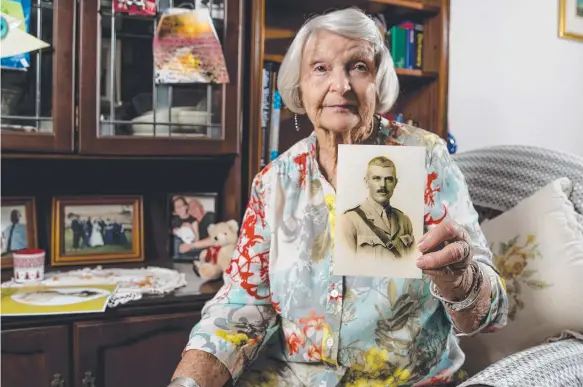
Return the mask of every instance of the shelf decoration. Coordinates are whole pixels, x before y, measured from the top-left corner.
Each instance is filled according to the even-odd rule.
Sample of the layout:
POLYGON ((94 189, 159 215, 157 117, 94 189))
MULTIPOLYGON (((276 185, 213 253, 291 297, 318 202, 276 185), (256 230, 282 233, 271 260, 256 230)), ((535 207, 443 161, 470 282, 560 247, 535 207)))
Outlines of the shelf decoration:
MULTIPOLYGON (((158 267, 134 268, 104 268, 97 266, 68 271, 47 273, 44 280, 37 282, 36 286, 48 288, 54 287, 67 288, 93 288, 97 286, 114 286, 115 290, 107 302, 107 306, 111 308, 123 304, 140 299, 145 295, 163 295, 174 291, 187 285, 185 274, 173 269, 158 267)), ((1 287, 4 293, 8 289, 17 289, 25 286, 12 280, 2 283, 1 287)))
POLYGON ((196 83, 216 83, 221 84, 230 82, 221 45, 209 12, 207 8, 196 9, 174 8, 168 8, 163 13, 160 19, 153 44, 154 54, 155 80, 157 84, 196 83))
POLYGON ((583 42, 583 0, 559 0, 559 35, 561 38, 574 40, 583 42))
POLYGON ((156 14, 156 4, 155 0, 114 0, 114 8, 115 12, 126 13, 132 15, 141 15, 152 16, 156 14))
POLYGON ((30 65, 30 52, 38 50, 49 46, 49 44, 28 33, 29 29, 31 7, 30 0, 5 0, 0 3, 0 17, 1 61, 0 66, 5 69, 22 70, 26 70, 30 65))

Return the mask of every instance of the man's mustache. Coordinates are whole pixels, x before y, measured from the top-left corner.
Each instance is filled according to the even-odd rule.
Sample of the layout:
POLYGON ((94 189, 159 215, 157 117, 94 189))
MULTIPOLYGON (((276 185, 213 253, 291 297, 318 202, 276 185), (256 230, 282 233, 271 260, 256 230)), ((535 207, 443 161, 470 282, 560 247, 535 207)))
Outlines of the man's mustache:
POLYGON ((377 190, 377 193, 382 193, 387 194, 388 192, 388 190, 384 189, 381 189, 377 190))

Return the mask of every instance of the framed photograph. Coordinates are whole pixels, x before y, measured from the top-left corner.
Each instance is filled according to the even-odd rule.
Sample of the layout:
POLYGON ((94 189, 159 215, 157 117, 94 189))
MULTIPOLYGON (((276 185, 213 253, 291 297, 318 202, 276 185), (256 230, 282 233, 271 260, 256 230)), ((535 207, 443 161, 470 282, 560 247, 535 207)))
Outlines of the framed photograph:
POLYGON ((1 231, 1 247, 0 264, 2 269, 13 267, 12 252, 27 248, 37 248, 37 232, 35 202, 34 197, 2 197, 0 225, 1 231))
POLYGON ((561 38, 570 39, 583 42, 583 0, 559 0, 559 35, 561 38))
POLYGON ((208 234, 208 226, 218 221, 217 216, 217 194, 211 193, 176 193, 169 195, 168 209, 170 222, 169 226, 170 244, 170 255, 174 261, 187 261, 191 262, 198 259, 201 251, 214 244, 208 234))
POLYGON ((427 177, 425 169, 425 147, 415 146, 355 145, 339 145, 338 154, 335 238, 337 247, 334 251, 334 274, 339 275, 364 276, 377 276, 389 278, 422 278, 422 271, 416 265, 416 260, 421 254, 416 244, 423 234, 424 218, 424 194, 427 177))
POLYGON ((143 217, 143 201, 141 196, 108 196, 104 197, 57 197, 53 199, 52 218, 52 249, 51 260, 53 265, 71 265, 105 263, 132 262, 144 260, 143 217))

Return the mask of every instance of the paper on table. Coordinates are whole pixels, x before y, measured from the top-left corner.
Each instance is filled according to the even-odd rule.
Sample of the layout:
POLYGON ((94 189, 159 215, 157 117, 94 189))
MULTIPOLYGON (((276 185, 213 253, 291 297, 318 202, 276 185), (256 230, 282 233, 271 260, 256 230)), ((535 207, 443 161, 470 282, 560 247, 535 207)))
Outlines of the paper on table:
POLYGON ((103 312, 106 308, 110 298, 117 289, 117 285, 113 284, 103 285, 94 284, 96 285, 78 286, 41 286, 35 285, 16 287, 6 287, 1 289, 1 299, 0 310, 2 316, 20 316, 66 314, 87 313, 94 313, 103 312))

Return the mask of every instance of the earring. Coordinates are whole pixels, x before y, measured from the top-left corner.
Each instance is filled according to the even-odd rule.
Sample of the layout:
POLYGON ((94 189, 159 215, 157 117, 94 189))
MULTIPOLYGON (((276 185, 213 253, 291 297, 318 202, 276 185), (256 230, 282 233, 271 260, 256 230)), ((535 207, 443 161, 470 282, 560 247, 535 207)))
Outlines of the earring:
POLYGON ((298 122, 298 117, 297 113, 294 113, 294 118, 295 128, 298 133, 300 130, 300 128, 298 122))

